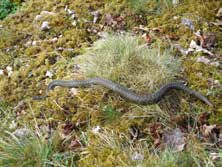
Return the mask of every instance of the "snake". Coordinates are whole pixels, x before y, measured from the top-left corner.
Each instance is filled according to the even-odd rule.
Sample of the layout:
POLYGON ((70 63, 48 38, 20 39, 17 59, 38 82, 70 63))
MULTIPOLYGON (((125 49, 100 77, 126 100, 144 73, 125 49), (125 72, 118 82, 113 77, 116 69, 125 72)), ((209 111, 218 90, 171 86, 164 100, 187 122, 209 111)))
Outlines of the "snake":
POLYGON ((117 84, 109 80, 102 78, 98 77, 94 77, 96 78, 92 78, 83 80, 54 80, 48 84, 48 86, 46 90, 46 94, 42 96, 34 96, 33 99, 35 100, 39 100, 47 98, 50 90, 52 90, 57 86, 69 88, 84 88, 89 87, 93 85, 101 85, 117 93, 122 97, 127 100, 134 103, 142 105, 150 105, 158 103, 169 91, 174 90, 181 90, 196 98, 210 106, 214 105, 204 96, 200 93, 191 89, 180 82, 173 82, 163 85, 159 90, 154 93, 150 94, 139 94, 134 91, 127 88, 119 84, 117 84))

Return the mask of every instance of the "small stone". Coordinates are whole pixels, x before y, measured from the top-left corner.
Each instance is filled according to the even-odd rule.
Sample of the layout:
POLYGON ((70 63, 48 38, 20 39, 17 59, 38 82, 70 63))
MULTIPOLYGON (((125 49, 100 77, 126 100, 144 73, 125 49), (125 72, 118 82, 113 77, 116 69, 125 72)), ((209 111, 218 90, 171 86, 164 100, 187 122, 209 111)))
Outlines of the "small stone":
POLYGON ((8 72, 12 71, 12 67, 11 66, 7 66, 6 69, 8 72))
POLYGON ((37 21, 41 19, 43 17, 40 15, 36 15, 34 20, 37 21))
POLYGON ((30 130, 26 128, 20 128, 22 129, 18 129, 13 132, 14 135, 18 137, 26 137, 30 134, 30 130))
POLYGON ((92 129, 92 133, 97 134, 99 134, 101 130, 100 126, 97 126, 92 129))
POLYGON ((53 73, 49 71, 46 72, 46 77, 52 78, 53 77, 53 73))
POLYGON ((71 15, 75 14, 75 11, 68 9, 67 10, 68 14, 71 15))
POLYGON ((106 38, 107 38, 109 34, 106 32, 98 32, 98 36, 105 39, 106 38))
POLYGON ((13 73, 13 71, 9 71, 8 73, 8 77, 12 77, 11 76, 13 73))
POLYGON ((76 18, 76 14, 72 14, 71 17, 73 19, 75 19, 76 18))
POLYGON ((41 11, 40 15, 54 15, 56 13, 52 12, 46 11, 41 11))
POLYGON ((220 63, 218 62, 211 62, 210 65, 217 67, 221 66, 220 65, 220 63))
POLYGON ((77 25, 77 21, 75 19, 72 23, 73 26, 75 27, 77 25))
POLYGON ((172 4, 176 6, 177 5, 179 4, 179 0, 172 0, 172 4))
POLYGON ((3 25, 0 25, 0 29, 3 28, 3 25))
POLYGON ((209 59, 204 57, 205 56, 202 56, 197 58, 197 62, 200 62, 205 64, 209 64, 210 62, 210 60, 209 59))
POLYGON ((32 45, 32 41, 29 41, 25 43, 24 46, 27 47, 31 46, 32 45))
POLYGON ((140 161, 144 160, 144 155, 140 153, 136 152, 134 152, 131 158, 132 158, 133 161, 140 161))
POLYGON ((177 20, 179 17, 178 16, 174 16, 173 19, 173 20, 177 20))
POLYGON ((32 44, 34 46, 36 46, 37 42, 38 41, 33 41, 32 44))
POLYGON ((9 129, 13 129, 16 128, 17 124, 14 119, 9 126, 9 129))
POLYGON ((216 85, 220 84, 220 81, 219 80, 214 80, 214 84, 218 84, 216 85))
POLYGON ((0 69, 0 75, 4 75, 4 70, 0 69))
POLYGON ((192 30, 194 30, 194 24, 192 20, 186 18, 182 18, 181 23, 186 26, 190 28, 192 30))
POLYGON ((72 88, 71 87, 70 92, 73 96, 76 96, 78 93, 78 89, 74 88, 72 88))
POLYGON ((59 38, 55 37, 50 41, 54 43, 58 41, 58 39, 59 38))
POLYGON ((94 16, 93 21, 94 25, 96 23, 100 15, 100 11, 95 11, 90 13, 94 16))
POLYGON ((42 24, 40 29, 42 30, 40 31, 45 31, 50 29, 49 22, 48 21, 44 21, 42 24))

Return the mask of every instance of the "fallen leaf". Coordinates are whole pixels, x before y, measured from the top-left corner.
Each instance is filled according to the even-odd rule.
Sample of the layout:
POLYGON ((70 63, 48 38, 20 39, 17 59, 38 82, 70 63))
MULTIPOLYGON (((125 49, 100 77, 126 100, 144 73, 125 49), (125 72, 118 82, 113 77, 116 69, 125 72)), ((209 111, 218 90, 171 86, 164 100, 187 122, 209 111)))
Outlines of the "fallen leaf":
POLYGON ((82 145, 80 141, 76 139, 75 139, 71 140, 71 141, 68 147, 68 148, 74 150, 74 151, 78 151, 79 149, 82 145))
POLYGON ((204 112, 200 114, 198 119, 198 123, 201 125, 208 124, 209 123, 209 119, 210 115, 208 112, 204 112))
POLYGON ((71 123, 67 123, 62 126, 63 132, 64 135, 68 135, 72 132, 75 127, 75 125, 71 123))
POLYGON ((205 137, 210 137, 210 136, 215 128, 216 128, 216 127, 215 123, 214 125, 208 125, 204 124, 201 128, 202 135, 205 137))

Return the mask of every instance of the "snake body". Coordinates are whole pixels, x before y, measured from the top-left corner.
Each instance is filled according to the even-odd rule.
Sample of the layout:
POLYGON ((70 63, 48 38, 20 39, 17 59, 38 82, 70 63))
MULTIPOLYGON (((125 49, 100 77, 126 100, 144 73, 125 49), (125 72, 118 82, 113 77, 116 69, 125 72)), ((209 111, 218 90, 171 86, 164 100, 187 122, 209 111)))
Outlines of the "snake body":
POLYGON ((125 87, 115 83, 109 80, 98 77, 84 80, 66 80, 68 81, 60 80, 55 80, 50 83, 49 83, 48 87, 46 91, 46 95, 44 96, 38 96, 34 97, 35 100, 40 99, 46 98, 48 96, 48 92, 58 86, 70 88, 89 87, 93 85, 101 85, 117 93, 121 96, 129 101, 136 103, 136 104, 147 105, 158 103, 166 94, 168 92, 173 89, 177 90, 181 90, 197 98, 207 104, 211 106, 212 106, 212 103, 205 97, 199 93, 187 87, 181 83, 175 82, 167 84, 163 86, 156 92, 152 94, 148 94, 142 95, 138 94, 133 91, 128 89, 125 87))

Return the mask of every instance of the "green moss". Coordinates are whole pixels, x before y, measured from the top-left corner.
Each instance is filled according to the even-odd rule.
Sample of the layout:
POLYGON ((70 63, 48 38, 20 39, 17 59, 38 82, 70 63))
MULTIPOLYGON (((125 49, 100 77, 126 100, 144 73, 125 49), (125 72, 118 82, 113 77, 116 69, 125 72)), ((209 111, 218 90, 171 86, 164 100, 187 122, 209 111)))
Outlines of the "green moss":
MULTIPOLYGON (((131 6, 128 0, 101 1, 97 0, 75 0, 75 2, 68 0, 31 0, 25 2, 17 13, 9 16, 0 22, 4 26, 0 30, 0 66, 2 70, 8 65, 13 66, 13 73, 11 77, 1 76, 0 81, 0 92, 5 101, 10 104, 10 109, 17 105, 21 100, 25 103, 24 108, 16 114, 20 114, 18 119, 20 124, 28 122, 33 127, 36 122, 40 125, 49 125, 56 129, 59 123, 71 122, 77 126, 74 134, 78 137, 87 132, 89 143, 83 143, 84 151, 76 152, 74 158, 68 154, 75 161, 81 157, 78 165, 83 166, 99 165, 110 166, 178 166, 178 162, 184 161, 184 166, 190 166, 196 162, 201 162, 204 158, 198 157, 203 150, 199 150, 192 154, 189 151, 178 155, 166 152, 156 154, 152 152, 153 139, 148 137, 147 128, 149 123, 160 122, 168 127, 178 127, 177 123, 172 121, 172 116, 180 116, 180 113, 172 112, 172 106, 165 104, 171 111, 166 111, 161 104, 150 106, 141 106, 129 103, 117 95, 100 86, 87 89, 78 89, 77 95, 73 95, 68 89, 58 88, 50 92, 50 97, 42 101, 32 101, 32 96, 43 95, 48 84, 55 79, 82 79, 96 76, 105 77, 140 92, 153 92, 164 83, 174 80, 178 75, 187 80, 190 87, 206 95, 214 104, 214 114, 211 118, 211 122, 221 123, 221 89, 216 87, 211 88, 208 79, 212 78, 222 82, 219 68, 204 65, 196 62, 196 54, 183 58, 182 73, 179 73, 179 62, 167 48, 169 43, 164 40, 166 35, 179 38, 178 43, 187 48, 191 40, 196 38, 190 30, 181 24, 181 18, 189 18, 194 22, 195 30, 202 29, 207 32, 214 31, 218 40, 216 52, 221 53, 221 34, 218 27, 211 27, 207 22, 215 21, 215 14, 221 3, 217 1, 201 1, 187 0, 174 7, 168 1, 156 3, 156 0, 147 1, 147 5, 141 6, 144 10, 131 9, 138 6, 131 6), (109 31, 118 30, 118 28, 105 25, 105 14, 111 14, 115 20, 121 16, 125 25, 120 30, 132 31, 135 26, 143 25, 149 28, 159 28, 159 32, 153 38, 152 46, 143 46, 144 40, 134 35, 108 37, 107 39, 98 40, 95 44, 91 44, 98 39, 98 34, 89 31, 86 29, 95 29, 99 31, 109 31), (128 137, 130 127, 137 127, 145 136, 145 142, 134 145, 130 145, 131 140, 121 138, 121 133, 128 137), (80 64, 78 58, 89 64, 87 73, 77 73, 74 64, 80 64), (104 129, 113 129, 101 136, 97 136, 91 133, 92 128, 99 125, 104 129), (76 11, 77 25, 73 27, 71 18, 64 9, 66 5, 70 9, 76 11), (145 158, 143 162, 132 161, 131 155, 136 151, 141 151, 145 158), (46 15, 37 21, 33 19, 44 10, 54 12, 54 15, 46 15), (97 23, 92 25, 93 16, 91 12, 100 10, 101 15, 97 23), (40 31, 40 27, 43 21, 49 21, 51 28, 47 31, 40 31), (28 42, 37 41, 37 45, 25 46, 28 42), (52 79, 46 76, 47 70, 53 73, 52 79), (90 57, 83 57, 88 54, 95 54, 90 57), (57 36, 57 41, 50 41, 57 36), (85 48, 91 46, 88 52, 85 48), (202 72, 202 77, 196 74, 202 72), (138 144, 142 147, 135 147, 138 144)), ((205 111, 213 111, 197 100, 192 106, 192 111, 185 94, 182 102, 178 101, 182 114, 188 116, 205 111)), ((66 154, 58 153, 54 158, 55 165, 64 160, 66 154)), ((63 146, 60 142, 59 151, 68 150, 67 143, 63 146)), ((4 115, 9 110, 5 108, 0 108, 5 110, 4 115)), ((69 159, 64 165, 70 164, 69 159)), ((165 99, 162 103, 166 103, 165 99)))

